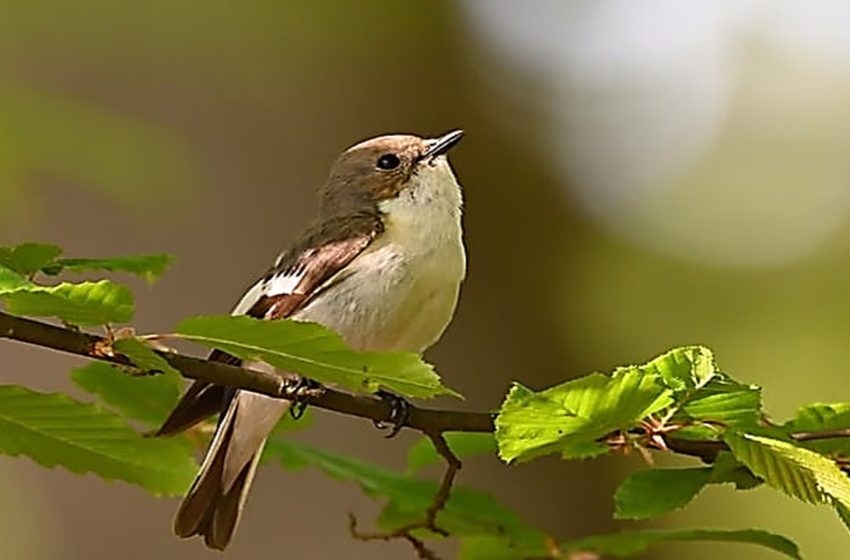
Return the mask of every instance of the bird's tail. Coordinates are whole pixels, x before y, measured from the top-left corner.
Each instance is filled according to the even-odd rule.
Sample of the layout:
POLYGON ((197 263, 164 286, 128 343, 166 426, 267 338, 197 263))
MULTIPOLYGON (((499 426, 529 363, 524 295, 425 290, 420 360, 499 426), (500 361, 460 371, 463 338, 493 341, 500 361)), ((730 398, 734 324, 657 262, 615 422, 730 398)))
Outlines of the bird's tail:
POLYGON ((237 391, 220 421, 197 476, 179 508, 174 521, 174 533, 184 538, 202 534, 207 546, 223 551, 232 538, 249 490, 266 440, 273 427, 289 406, 289 401, 277 399, 246 391, 237 391))

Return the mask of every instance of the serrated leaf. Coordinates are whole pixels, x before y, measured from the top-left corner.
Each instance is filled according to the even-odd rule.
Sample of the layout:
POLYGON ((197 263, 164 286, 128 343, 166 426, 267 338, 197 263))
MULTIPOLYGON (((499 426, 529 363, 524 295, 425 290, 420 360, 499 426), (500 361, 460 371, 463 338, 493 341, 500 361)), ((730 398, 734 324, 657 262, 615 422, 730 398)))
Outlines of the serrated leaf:
POLYGON ((134 376, 118 368, 103 362, 91 362, 85 366, 71 370, 71 377, 75 384, 85 391, 95 395, 110 408, 117 410, 126 417, 142 421, 152 426, 159 426, 178 401, 182 384, 179 378, 167 375, 156 375, 134 376))
MULTIPOLYGON (((833 403, 829 404, 817 403, 800 408, 797 412, 795 418, 785 423, 783 427, 787 433, 793 433, 815 431, 850 429, 850 403, 833 403)), ((798 445, 811 449, 823 454, 847 457, 850 456, 850 438, 833 438, 801 442, 798 445)))
POLYGON ((182 337, 226 352, 247 361, 262 360, 281 370, 300 374, 320 382, 337 385, 356 392, 374 392, 382 387, 408 397, 431 397, 442 394, 460 396, 456 392, 442 385, 432 367, 415 354, 402 352, 370 352, 353 350, 346 345, 339 334, 321 325, 314 323, 285 320, 266 321, 242 316, 206 316, 186 319, 178 325, 177 331, 182 337))
POLYGON ((707 529, 672 529, 668 530, 649 529, 645 530, 636 530, 593 536, 569 542, 563 545, 562 550, 575 553, 583 552, 594 553, 619 558, 629 558, 643 553, 650 547, 661 543, 694 541, 703 542, 721 542, 754 544, 773 550, 793 559, 800 560, 801 556, 797 545, 785 537, 765 531, 753 529, 741 530, 707 529))
MULTIPOLYGON (((381 518, 381 523, 384 527, 393 528, 424 519, 425 511, 431 504, 438 489, 436 481, 415 478, 354 458, 341 455, 289 440, 271 439, 267 444, 266 455, 280 461, 285 468, 298 469, 310 466, 317 468, 333 478, 358 483, 365 493, 372 497, 389 499, 381 518)), ((437 515, 437 524, 456 536, 491 534, 503 535, 507 538, 522 540, 542 537, 541 533, 524 525, 514 511, 501 504, 488 494, 459 486, 453 488, 445 509, 437 515)))
POLYGON ((708 382, 716 373, 713 354, 709 349, 701 346, 686 346, 671 350, 655 358, 642 366, 635 366, 648 373, 659 375, 667 386, 676 391, 699 388, 708 382))
POLYGON ((500 455, 504 461, 526 460, 548 453, 559 452, 566 458, 583 458, 607 452, 607 447, 595 440, 613 431, 629 429, 642 419, 669 406, 672 401, 672 391, 663 384, 659 375, 645 372, 633 368, 618 371, 612 378, 596 373, 536 393, 517 384, 509 392, 496 419, 496 434, 500 455))
POLYGON ((725 376, 715 376, 706 385, 694 393, 682 407, 682 411, 691 419, 720 423, 726 426, 748 428, 757 425, 761 417, 761 389, 756 386, 739 383, 725 376))
POLYGON ((833 461, 811 450, 780 440, 728 430, 723 438, 735 457, 750 469, 753 473, 762 478, 771 486, 803 501, 816 504, 824 503, 840 508, 850 508, 850 481, 847 477, 833 461))
POLYGON ((148 254, 144 255, 127 256, 97 259, 93 258, 68 258, 58 259, 44 271, 49 274, 57 274, 65 270, 78 272, 91 271, 127 272, 140 277, 151 283, 155 282, 165 271, 174 260, 174 256, 167 254, 148 254))
POLYGON ((55 393, 39 393, 23 387, 7 385, 0 387, 0 453, 13 456, 25 455, 44 467, 51 468, 60 465, 75 473, 93 473, 107 480, 121 480, 141 486, 155 494, 178 495, 184 492, 193 478, 197 468, 189 447, 183 445, 179 439, 160 439, 143 437, 135 431, 121 418, 94 405, 77 402, 66 395, 55 393))
MULTIPOLYGON (((509 392, 496 419, 496 437, 500 457, 507 462, 519 458, 528 458, 556 451, 557 445, 567 432, 579 430, 585 421, 579 418, 574 410, 566 407, 565 403, 555 400, 544 394, 535 392, 515 382, 509 392)), ((598 380, 602 374, 595 374, 586 379, 598 380)))
MULTIPOLYGON (((444 436, 449 447, 457 457, 467 457, 475 455, 497 453, 497 447, 493 433, 447 432, 444 436)), ((424 436, 419 439, 409 448, 407 456, 407 472, 412 474, 427 466, 439 463, 443 461, 429 437, 424 436)))
POLYGON ((712 468, 687 468, 683 469, 654 469, 635 472, 626 479, 617 489, 614 496, 616 519, 647 519, 679 509, 688 504, 702 489, 707 484, 712 473, 712 468))
POLYGON ((98 282, 64 283, 54 286, 44 286, 30 285, 0 294, 5 302, 7 310, 11 313, 30 316, 55 316, 69 323, 81 326, 128 322, 132 318, 134 309, 132 294, 127 287, 107 280, 102 280, 98 282))
POLYGON ((52 263, 62 253, 62 249, 55 245, 36 243, 24 243, 16 246, 6 246, 0 247, 0 266, 4 266, 22 275, 26 276, 37 272, 52 263))

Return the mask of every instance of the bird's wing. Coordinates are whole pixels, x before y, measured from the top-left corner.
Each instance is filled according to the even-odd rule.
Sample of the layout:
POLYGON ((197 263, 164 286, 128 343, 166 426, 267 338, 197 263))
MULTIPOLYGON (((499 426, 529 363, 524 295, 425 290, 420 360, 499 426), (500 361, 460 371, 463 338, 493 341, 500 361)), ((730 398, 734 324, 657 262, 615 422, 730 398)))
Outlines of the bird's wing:
MULTIPOLYGON (((378 214, 363 213, 330 219, 307 231, 300 241, 278 258, 273 267, 262 276, 245 294, 233 310, 233 315, 245 315, 268 320, 286 318, 298 310, 334 281, 335 277, 358 255, 364 251, 382 230, 383 226, 378 214)), ((225 387, 197 379, 183 396, 155 435, 176 435, 225 408, 234 391, 225 387)), ((215 349, 207 359, 239 366, 241 360, 215 349)))

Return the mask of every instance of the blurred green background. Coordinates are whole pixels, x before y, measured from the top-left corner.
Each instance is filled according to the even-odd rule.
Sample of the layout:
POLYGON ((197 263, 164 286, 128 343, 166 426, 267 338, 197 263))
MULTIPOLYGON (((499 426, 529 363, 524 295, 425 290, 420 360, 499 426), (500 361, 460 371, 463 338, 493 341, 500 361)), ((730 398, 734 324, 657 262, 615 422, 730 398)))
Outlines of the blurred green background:
MULTIPOLYGON (((139 331, 166 331, 186 315, 224 312, 314 214, 314 195, 336 153, 362 138, 389 132, 436 134, 461 126, 468 134, 452 161, 465 188, 470 271, 455 322, 428 357, 473 410, 496 406, 513 378, 538 388, 590 371, 641 362, 675 345, 702 343, 715 349, 721 368, 745 381, 763 384, 767 409, 781 419, 809 401, 848 401, 846 364, 850 362, 850 302, 845 285, 850 273, 850 6, 845 3, 776 1, 540 1, 533 6, 508 0, 282 3, 269 0, 150 2, 4 0, 0 6, 0 244, 32 240, 61 243, 72 256, 103 256, 139 252, 173 251, 179 264, 153 289, 137 284, 139 331)), ((169 525, 178 500, 154 499, 135 487, 38 467, 27 461, 0 457, 0 538, 2 559, 209 558, 201 543, 172 538, 169 525)), ((377 509, 358 490, 315 474, 261 471, 236 540, 224 557, 406 558, 412 555, 405 544, 362 544, 348 538, 345 513, 353 509, 366 521, 377 509)), ((493 492, 531 521, 563 538, 611 529, 612 489, 638 459, 615 457, 575 464, 549 459, 510 469, 487 457, 468 461, 461 481, 493 492)), ((737 494, 724 488, 708 488, 687 511, 660 519, 659 526, 765 527, 797 539, 808 558, 839 558, 849 541, 836 516, 763 489, 737 494)), ((367 423, 320 414, 308 440, 392 466, 401 466, 408 435, 388 443, 367 423)), ((63 374, 76 360, 3 342, 0 378, 46 390, 73 390, 63 374)), ((654 558, 775 557, 759 550, 686 544, 652 552, 654 558)))

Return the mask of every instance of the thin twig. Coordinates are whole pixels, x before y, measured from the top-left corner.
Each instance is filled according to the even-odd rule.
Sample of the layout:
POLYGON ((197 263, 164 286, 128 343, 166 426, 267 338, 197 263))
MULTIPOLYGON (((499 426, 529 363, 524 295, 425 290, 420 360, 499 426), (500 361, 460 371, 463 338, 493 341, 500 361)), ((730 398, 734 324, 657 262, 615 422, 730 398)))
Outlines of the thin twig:
POLYGON ((371 541, 376 540, 389 541, 395 539, 402 539, 408 541, 414 549, 421 560, 440 560, 436 553, 428 548, 423 541, 409 532, 401 530, 382 532, 366 532, 360 531, 357 527, 357 521, 356 517, 353 513, 349 513, 349 532, 352 538, 362 541, 371 541))
POLYGON ((349 529, 352 536, 361 541, 402 539, 407 540, 414 548, 421 559, 432 560, 437 559, 435 553, 426 547, 423 541, 412 534, 417 530, 425 529, 445 537, 451 536, 446 530, 438 526, 436 522, 437 515, 444 509, 447 503, 457 474, 462 466, 462 462, 450 449, 443 435, 438 432, 426 432, 438 453, 446 460, 447 467, 438 490, 429 506, 425 512, 425 517, 422 521, 411 523, 389 531, 366 533, 357 530, 357 520, 353 514, 349 514, 349 529))
POLYGON ((838 429, 793 433, 789 436, 796 441, 808 441, 828 439, 834 439, 850 437, 850 428, 843 429, 838 429))
POLYGON ((436 432, 425 433, 431 440, 437 452, 443 457, 447 464, 447 467, 437 493, 431 505, 426 511, 426 527, 435 532, 448 537, 448 532, 436 526, 436 517, 440 511, 444 509, 449 498, 454 481, 458 472, 462 468, 462 463, 458 457, 454 454, 448 445, 442 433, 436 432))

